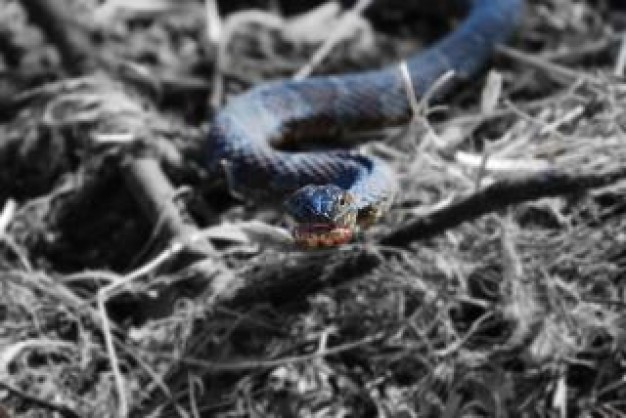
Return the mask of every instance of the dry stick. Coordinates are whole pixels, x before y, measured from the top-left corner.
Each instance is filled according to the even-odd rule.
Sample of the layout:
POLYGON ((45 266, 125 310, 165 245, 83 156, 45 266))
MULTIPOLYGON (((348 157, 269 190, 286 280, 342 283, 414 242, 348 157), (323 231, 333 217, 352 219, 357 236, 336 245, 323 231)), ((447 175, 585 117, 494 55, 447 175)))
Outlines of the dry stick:
MULTIPOLYGON (((128 164, 124 173, 127 184, 133 189, 136 198, 147 216, 156 224, 160 222, 170 239, 184 240, 187 235, 195 233, 199 230, 181 212, 170 200, 175 196, 175 190, 156 162, 149 163, 147 159, 139 159, 128 164)), ((76 25, 66 6, 61 3, 48 0, 30 0, 22 2, 31 19, 43 29, 47 35, 58 47, 65 66, 71 71, 84 74, 93 69, 94 63, 99 61, 90 42, 87 32, 82 28, 76 25)), ((197 243, 191 251, 196 255, 205 256, 211 254, 211 249, 208 244, 203 246, 197 243)))
POLYGON ((615 64, 613 75, 616 77, 620 77, 624 76, 624 70, 626 66, 626 32, 622 36, 620 49, 617 60, 615 64))
POLYGON ((99 290, 97 296, 97 305, 102 323, 102 331, 104 335, 106 349, 109 356, 109 361, 114 377, 119 399, 118 411, 117 416, 123 418, 129 415, 130 411, 128 400, 126 396, 124 381, 119 365, 118 357, 115 348, 115 343, 106 307, 106 303, 112 293, 119 289, 126 284, 129 284, 137 278, 157 268, 163 263, 167 261, 171 256, 180 252, 183 248, 181 244, 175 244, 172 249, 168 249, 160 254, 159 256, 146 265, 131 273, 120 282, 115 282, 99 290))
POLYGON ((573 62, 579 62, 586 57, 599 54, 603 52, 621 41, 623 35, 612 33, 613 34, 603 36, 598 39, 592 40, 588 43, 578 46, 574 49, 563 51, 554 51, 541 53, 541 57, 545 60, 552 61, 558 61, 561 65, 573 62))
MULTIPOLYGON (((304 362, 339 354, 345 352, 374 343, 385 338, 386 334, 383 331, 356 341, 342 344, 307 354, 279 358, 250 360, 248 359, 223 362, 216 362, 195 358, 180 358, 179 361, 195 368, 204 368, 214 373, 221 372, 229 372, 231 373, 244 371, 266 369, 291 364, 304 362)), ((172 358, 171 356, 155 354, 164 359, 172 358)))
MULTIPOLYGON (((596 174, 575 174, 553 170, 531 174, 526 176, 499 181, 477 192, 434 212, 399 227, 381 239, 379 243, 389 246, 404 247, 417 240, 426 239, 467 221, 511 205, 541 198, 580 193, 593 188, 603 187, 613 182, 626 178, 626 169, 596 174)), ((562 79, 569 80, 583 80, 592 84, 601 84, 601 80, 587 74, 576 71, 509 47, 501 45, 497 47, 498 52, 512 59, 526 63, 562 79)))
POLYGON ((401 226, 384 237, 379 243, 389 246, 403 247, 414 241, 425 239, 470 220, 511 205, 546 197, 553 197, 580 193, 590 189, 602 187, 626 178, 626 168, 614 171, 595 174, 586 174, 580 175, 552 170, 527 176, 499 181, 442 209, 401 226))
POLYGON ((372 0, 358 0, 354 6, 341 17, 341 20, 334 31, 327 38, 315 53, 309 62, 294 75, 294 80, 301 80, 307 78, 315 68, 315 67, 319 65, 330 52, 343 35, 344 31, 349 27, 350 19, 363 13, 369 6, 372 2, 372 0))
POLYGON ((547 60, 538 56, 529 54, 519 50, 503 45, 498 45, 496 48, 497 52, 505 56, 510 59, 532 66, 545 72, 553 76, 558 81, 565 83, 570 83, 576 80, 582 80, 593 85, 599 85, 603 84, 600 79, 584 72, 576 71, 569 68, 547 60))
POLYGON ((208 241, 188 241, 189 237, 199 232, 198 228, 189 220, 184 218, 186 213, 183 208, 175 203, 175 191, 157 161, 151 158, 137 158, 128 163, 123 170, 125 182, 140 205, 142 210, 158 228, 165 239, 188 243, 188 249, 191 253, 200 257, 212 254, 213 250, 208 241))
MULTIPOLYGON (((77 26, 67 11, 64 4, 47 0, 30 0, 21 2, 32 20, 40 26, 52 42, 57 45, 65 66, 71 72, 84 74, 96 68, 94 64, 98 61, 86 32, 77 26)), ((172 234, 169 238, 185 242, 184 238, 197 230, 193 224, 186 222, 180 211, 174 208, 170 200, 176 193, 156 162, 152 162, 142 159, 130 163, 125 172, 127 183, 133 187, 135 194, 146 214, 154 223, 161 222, 165 231, 172 234)), ((121 372, 105 306, 105 302, 109 295, 109 286, 98 291, 98 304, 111 368, 115 378, 118 400, 117 416, 126 417, 130 412, 124 380, 121 372)), ((195 245, 192 251, 193 255, 202 257, 211 253, 208 243, 206 246, 195 245)))

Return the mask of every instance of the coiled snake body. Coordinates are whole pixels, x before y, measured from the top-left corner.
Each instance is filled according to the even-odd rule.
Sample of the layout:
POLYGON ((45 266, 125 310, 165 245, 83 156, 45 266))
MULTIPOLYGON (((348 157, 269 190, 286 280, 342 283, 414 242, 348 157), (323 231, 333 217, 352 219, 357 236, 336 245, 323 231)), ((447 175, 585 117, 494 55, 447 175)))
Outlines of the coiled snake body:
MULTIPOLYGON (((332 138, 342 133, 368 130, 407 123, 411 117, 407 80, 396 65, 381 70, 335 76, 316 77, 298 81, 281 81, 261 85, 231 100, 216 116, 208 136, 208 168, 211 173, 225 172, 232 188, 247 197, 259 199, 290 196, 285 206, 298 225, 293 231, 296 242, 306 247, 335 246, 350 240, 356 227, 369 224, 385 211, 397 189, 397 182, 393 171, 381 160, 344 150, 297 152, 287 152, 276 149, 273 144, 316 138, 332 138)), ((455 80, 467 80, 474 76, 488 60, 496 45, 504 42, 518 23, 524 0, 455 0, 467 9, 466 18, 455 30, 424 51, 405 60, 415 97, 420 97, 445 73, 453 71, 455 80)), ((437 94, 443 94, 452 87, 447 83, 437 94)))

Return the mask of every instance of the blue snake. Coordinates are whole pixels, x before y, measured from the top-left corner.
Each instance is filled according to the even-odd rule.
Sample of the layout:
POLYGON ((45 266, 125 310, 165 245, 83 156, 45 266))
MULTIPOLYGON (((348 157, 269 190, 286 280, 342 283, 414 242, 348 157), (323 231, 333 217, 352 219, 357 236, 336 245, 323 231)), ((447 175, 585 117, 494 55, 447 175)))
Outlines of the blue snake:
MULTIPOLYGON (((262 84, 233 99, 217 114, 209 131, 207 144, 209 173, 225 174, 231 189, 247 198, 259 200, 286 199, 285 208, 296 224, 292 232, 296 243, 305 247, 331 247, 350 241, 358 229, 370 225, 386 211, 398 188, 395 173, 382 160, 345 150, 290 152, 279 149, 275 145, 324 138, 333 138, 347 132, 364 131, 407 123, 412 117, 409 86, 413 88, 415 97, 421 97, 446 73, 453 72, 455 81, 465 81, 477 74, 489 59, 497 45, 505 42, 520 21, 524 0, 450 0, 465 8, 466 16, 457 28, 429 48, 406 60, 407 76, 402 74, 398 65, 379 70, 335 76, 314 77, 298 81, 289 80, 262 84)), ((445 94, 457 83, 448 82, 437 90, 437 96, 445 94)))

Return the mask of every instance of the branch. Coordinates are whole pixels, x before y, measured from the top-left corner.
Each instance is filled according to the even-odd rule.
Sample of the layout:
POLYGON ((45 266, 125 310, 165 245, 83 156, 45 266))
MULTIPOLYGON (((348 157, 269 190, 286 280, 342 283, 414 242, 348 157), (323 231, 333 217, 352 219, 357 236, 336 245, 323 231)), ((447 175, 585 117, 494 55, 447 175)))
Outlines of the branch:
MULTIPOLYGON (((162 236, 169 240, 176 240, 180 242, 189 242, 188 238, 199 231, 187 213, 184 207, 176 204, 176 191, 165 175, 158 162, 151 158, 136 158, 123 167, 123 173, 126 184, 141 207, 142 211, 161 232, 162 236)), ((213 250, 208 241, 198 241, 188 244, 189 251, 200 257, 212 254, 213 250)))
POLYGON ((426 239, 465 222, 504 208, 508 206, 542 198, 569 195, 583 192, 594 188, 598 188, 626 178, 626 169, 622 168, 614 171, 596 174, 574 175, 570 173, 555 171, 544 172, 523 177, 503 180, 497 182, 475 193, 432 213, 401 226, 381 239, 380 244, 389 246, 404 247, 415 241, 426 239))
MULTIPOLYGON (((129 163, 125 168, 123 173, 127 186, 133 190, 133 194, 144 213, 157 227, 161 227, 166 241, 178 240, 184 242, 186 237, 199 232, 198 228, 187 215, 185 211, 174 203, 175 190, 156 161, 148 159, 141 158, 129 163)), ((22 3, 32 21, 41 27, 48 37, 58 48, 67 71, 77 74, 87 73, 95 69, 95 64, 100 63, 107 69, 115 68, 97 57, 94 46, 86 30, 76 24, 70 13, 70 9, 64 3, 51 0, 29 0, 22 3)), ((209 255, 212 251, 209 244, 197 243, 187 250, 194 255, 201 257, 209 255)), ((133 91, 134 86, 127 86, 133 91)), ((133 100, 129 95, 128 100, 133 100)))

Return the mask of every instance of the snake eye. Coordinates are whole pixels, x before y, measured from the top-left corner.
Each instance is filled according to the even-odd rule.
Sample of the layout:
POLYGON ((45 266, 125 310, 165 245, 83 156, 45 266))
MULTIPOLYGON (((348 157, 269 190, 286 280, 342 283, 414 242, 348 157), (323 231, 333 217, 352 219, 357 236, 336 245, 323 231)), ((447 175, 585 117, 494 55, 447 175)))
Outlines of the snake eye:
POLYGON ((348 205, 348 204, 352 202, 351 196, 347 193, 343 193, 339 198, 338 203, 339 207, 344 207, 348 205))

